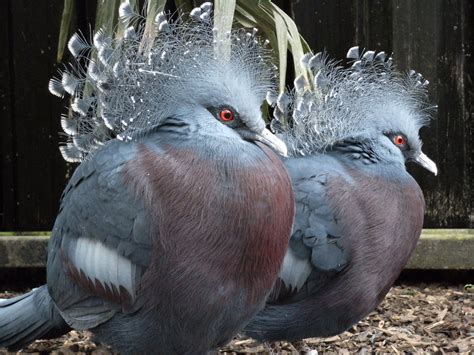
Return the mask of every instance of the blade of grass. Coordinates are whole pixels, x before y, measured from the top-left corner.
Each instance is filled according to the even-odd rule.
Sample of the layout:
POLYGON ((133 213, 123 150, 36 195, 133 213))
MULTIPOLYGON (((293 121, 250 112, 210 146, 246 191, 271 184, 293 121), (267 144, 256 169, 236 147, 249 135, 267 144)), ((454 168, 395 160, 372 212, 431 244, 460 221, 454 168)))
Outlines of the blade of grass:
POLYGON ((287 38, 290 50, 292 54, 293 58, 295 74, 296 78, 302 74, 303 74, 309 83, 308 72, 301 66, 300 61, 301 58, 305 53, 299 32, 292 18, 276 5, 269 0, 260 0, 260 5, 267 12, 273 11, 273 15, 276 23, 275 26, 278 31, 278 27, 284 27, 287 34, 287 38))

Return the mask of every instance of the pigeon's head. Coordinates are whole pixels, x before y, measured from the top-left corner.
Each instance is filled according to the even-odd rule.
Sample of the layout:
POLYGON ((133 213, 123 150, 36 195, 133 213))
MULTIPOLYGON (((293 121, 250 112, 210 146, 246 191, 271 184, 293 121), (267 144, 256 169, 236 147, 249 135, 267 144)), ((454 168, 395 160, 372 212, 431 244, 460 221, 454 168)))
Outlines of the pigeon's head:
POLYGON ((393 66, 391 58, 387 58, 384 52, 377 53, 369 51, 359 55, 357 47, 353 47, 347 57, 354 60, 351 67, 345 68, 328 59, 324 54, 310 55, 305 56, 302 61, 310 74, 311 82, 299 76, 295 81, 295 91, 286 97, 281 95, 275 101, 275 121, 272 126, 281 132, 293 155, 303 155, 321 152, 337 147, 355 144, 363 148, 375 158, 402 162, 413 161, 437 175, 436 164, 421 151, 422 144, 419 134, 420 129, 429 123, 432 107, 428 105, 426 87, 428 83, 421 75, 413 71, 406 74, 399 73, 393 66))
POLYGON ((257 35, 257 30, 234 29, 227 32, 213 26, 211 3, 205 3, 177 20, 172 21, 163 13, 158 14, 151 29, 141 16, 133 12, 130 2, 123 2, 120 8, 120 18, 125 29, 122 35, 118 35, 113 39, 100 29, 94 36, 93 45, 89 45, 80 35, 74 35, 68 43, 69 50, 80 62, 85 61, 87 66, 74 66, 72 72, 66 70, 60 78, 50 80, 50 91, 60 97, 67 93, 74 97, 72 107, 73 114, 62 118, 62 126, 69 138, 68 143, 60 149, 67 161, 79 161, 108 140, 115 138, 127 141, 132 141, 165 124, 167 130, 183 135, 189 132, 198 132, 207 139, 218 136, 263 142, 281 154, 287 155, 286 145, 267 129, 260 109, 267 92, 275 89, 276 68, 271 62, 271 55, 257 35))
POLYGON ((215 39, 216 35, 206 24, 201 24, 198 33, 195 24, 190 35, 187 27, 178 37, 197 36, 202 41, 197 44, 197 38, 187 38, 188 47, 176 45, 172 60, 174 66, 168 70, 175 72, 178 66, 180 71, 173 80, 167 80, 159 86, 158 91, 166 90, 166 97, 162 101, 169 102, 170 111, 163 116, 179 116, 190 124, 197 125, 212 136, 221 135, 230 136, 237 134, 243 139, 253 141, 260 141, 268 145, 281 154, 286 156, 287 152, 286 145, 266 128, 261 109, 266 93, 274 89, 276 70, 270 61, 269 53, 256 36, 256 31, 235 30, 227 34, 225 40, 229 47, 224 42, 220 48, 215 39))
POLYGON ((378 117, 374 117, 372 121, 377 122, 371 134, 377 141, 376 147, 378 147, 382 154, 401 159, 405 162, 415 162, 434 174, 437 175, 437 165, 422 152, 422 142, 418 132, 426 122, 426 118, 407 104, 401 99, 387 97, 378 103, 375 103, 372 109, 376 115, 378 111, 378 117), (383 112, 383 116, 379 115, 383 112))

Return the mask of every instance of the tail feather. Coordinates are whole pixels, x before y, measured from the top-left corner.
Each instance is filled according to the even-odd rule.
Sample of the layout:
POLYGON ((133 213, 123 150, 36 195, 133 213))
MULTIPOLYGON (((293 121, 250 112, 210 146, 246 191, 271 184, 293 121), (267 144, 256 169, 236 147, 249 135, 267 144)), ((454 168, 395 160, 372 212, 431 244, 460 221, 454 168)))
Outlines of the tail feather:
POLYGON ((48 339, 60 336, 70 330, 69 326, 65 323, 50 296, 45 285, 24 295, 12 299, 0 300, 0 348, 5 347, 13 351, 19 350, 37 339, 48 339))

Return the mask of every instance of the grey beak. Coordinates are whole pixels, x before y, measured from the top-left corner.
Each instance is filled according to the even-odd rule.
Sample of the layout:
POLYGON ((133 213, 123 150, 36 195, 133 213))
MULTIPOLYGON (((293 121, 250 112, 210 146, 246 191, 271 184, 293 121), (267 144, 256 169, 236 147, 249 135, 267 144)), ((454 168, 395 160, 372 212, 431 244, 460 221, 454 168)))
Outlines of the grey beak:
POLYGON ((263 143, 267 145, 281 155, 285 157, 289 156, 288 155, 288 150, 286 145, 282 140, 272 133, 267 129, 264 129, 261 133, 257 133, 254 137, 254 139, 263 143))
POLYGON ((426 155, 422 152, 420 152, 420 154, 416 157, 413 160, 418 164, 434 174, 436 176, 438 172, 438 170, 436 164, 426 155))

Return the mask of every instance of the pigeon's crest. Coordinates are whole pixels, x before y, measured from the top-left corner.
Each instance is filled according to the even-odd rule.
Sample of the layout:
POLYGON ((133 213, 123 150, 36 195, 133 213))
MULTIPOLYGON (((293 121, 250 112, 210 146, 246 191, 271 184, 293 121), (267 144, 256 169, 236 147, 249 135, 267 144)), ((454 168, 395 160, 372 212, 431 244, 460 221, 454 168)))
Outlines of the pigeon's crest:
POLYGON ((278 97, 267 97, 268 103, 274 106, 274 118, 272 125, 273 130, 281 134, 293 155, 303 155, 324 151, 340 141, 363 134, 397 131, 401 129, 414 135, 418 142, 418 130, 429 122, 433 107, 427 103, 427 82, 421 75, 413 71, 403 75, 392 65, 392 58, 383 52, 367 51, 359 53, 359 47, 352 47, 347 54, 347 58, 352 61, 352 66, 347 68, 330 59, 323 53, 305 55, 301 61, 310 74, 311 83, 302 76, 295 79, 295 88, 292 92, 282 94, 278 97))
POLYGON ((135 13, 129 2, 125 1, 120 6, 119 17, 125 30, 122 35, 112 39, 103 29, 96 32, 91 45, 79 34, 73 35, 68 44, 68 48, 77 61, 70 70, 61 72, 60 77, 51 79, 49 86, 50 92, 62 98, 66 93, 72 96, 71 111, 61 117, 62 127, 69 139, 60 149, 64 158, 71 162, 80 162, 89 154, 109 140, 114 138, 131 141, 150 128, 155 127, 178 110, 192 110, 192 105, 205 104, 205 100, 231 90, 233 86, 244 87, 247 97, 241 98, 245 102, 263 101, 267 92, 274 90, 276 79, 276 68, 271 62, 271 54, 256 36, 256 30, 249 32, 242 29, 236 29, 219 36, 218 30, 212 25, 212 3, 206 3, 195 9, 188 16, 184 15, 172 22, 165 13, 159 13, 155 19, 154 36, 150 36, 143 17, 135 13), (220 54, 219 45, 230 45, 230 55, 220 54))

